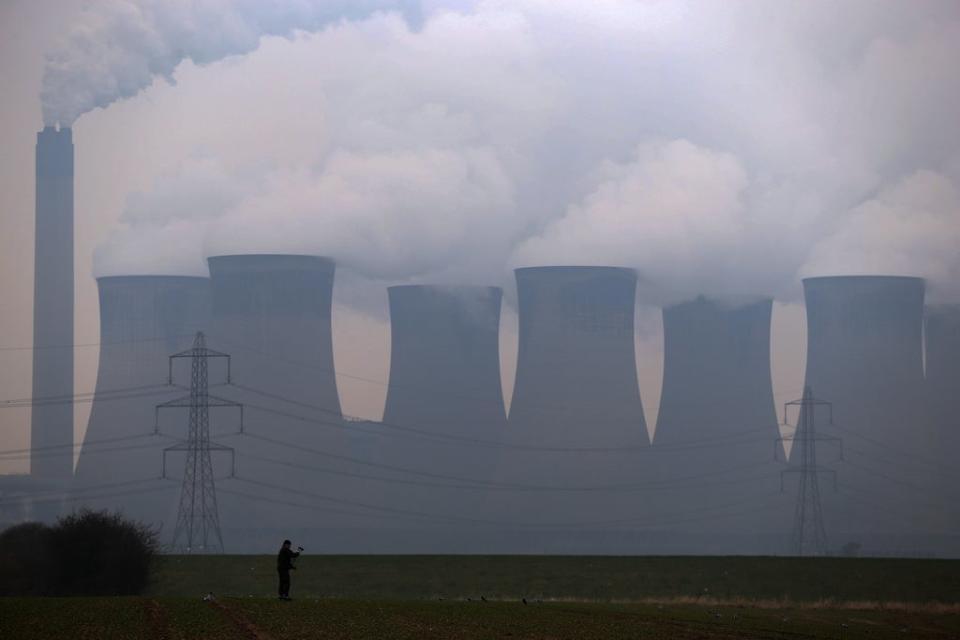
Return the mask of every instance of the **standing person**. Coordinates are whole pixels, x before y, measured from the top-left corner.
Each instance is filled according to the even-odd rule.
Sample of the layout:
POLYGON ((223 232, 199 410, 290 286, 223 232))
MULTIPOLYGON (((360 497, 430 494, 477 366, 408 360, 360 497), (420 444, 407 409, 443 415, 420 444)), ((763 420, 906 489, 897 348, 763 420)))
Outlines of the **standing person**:
POLYGON ((280 600, 290 600, 289 592, 290 588, 290 571, 295 569, 293 563, 293 559, 299 557, 300 553, 291 550, 291 540, 284 540, 277 557, 277 568, 279 579, 278 595, 280 600))

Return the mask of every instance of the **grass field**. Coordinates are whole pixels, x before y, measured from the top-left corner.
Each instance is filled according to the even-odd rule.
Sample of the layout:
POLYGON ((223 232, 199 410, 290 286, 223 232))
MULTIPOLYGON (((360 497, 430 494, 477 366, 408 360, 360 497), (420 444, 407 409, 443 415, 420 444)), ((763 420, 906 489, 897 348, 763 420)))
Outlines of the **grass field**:
POLYGON ((272 597, 276 582, 273 556, 169 556, 159 559, 155 582, 147 596, 134 598, 0 598, 0 639, 48 640, 52 638, 103 639, 235 639, 266 640, 322 638, 418 639, 677 638, 824 638, 960 638, 960 562, 936 560, 649 557, 303 556, 294 577, 293 602, 278 602, 272 597), (200 598, 209 591, 217 595, 211 603, 200 598))
MULTIPOLYGON (((298 561, 299 568, 293 575, 293 594, 308 597, 391 600, 491 598, 517 600, 521 598, 604 601, 633 601, 652 598, 713 598, 721 600, 772 600, 799 603, 829 600, 837 602, 856 601, 930 603, 960 603, 960 561, 947 560, 747 557, 606 557, 538 556, 303 556, 298 561)), ((210 592, 244 597, 274 595, 276 576, 273 556, 165 556, 160 559, 151 596, 197 596, 210 592)))
POLYGON ((21 640, 47 640, 54 638, 111 640, 150 639, 264 640, 328 638, 411 639, 475 639, 486 638, 537 639, 591 638, 604 639, 639 638, 659 639, 728 638, 778 639, 955 638, 960 636, 960 614, 896 610, 712 607, 683 604, 667 605, 635 604, 482 602, 371 601, 302 599, 288 603, 262 598, 226 598, 212 602, 182 598, 0 598, 0 637, 21 640))

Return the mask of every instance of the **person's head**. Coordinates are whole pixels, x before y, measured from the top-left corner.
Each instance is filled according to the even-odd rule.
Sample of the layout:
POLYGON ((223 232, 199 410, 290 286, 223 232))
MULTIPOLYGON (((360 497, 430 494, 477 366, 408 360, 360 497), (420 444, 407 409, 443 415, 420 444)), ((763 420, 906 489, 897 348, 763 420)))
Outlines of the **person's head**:
POLYGON ((282 546, 284 548, 289 548, 291 545, 292 544, 290 540, 288 539, 283 541, 282 546))

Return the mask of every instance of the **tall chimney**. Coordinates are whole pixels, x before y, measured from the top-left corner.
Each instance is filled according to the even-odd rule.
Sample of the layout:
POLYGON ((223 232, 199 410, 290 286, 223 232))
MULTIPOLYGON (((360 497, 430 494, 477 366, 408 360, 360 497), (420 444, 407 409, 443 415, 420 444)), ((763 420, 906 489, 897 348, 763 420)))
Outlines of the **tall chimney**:
MULTIPOLYGON (((77 462, 74 486, 80 490, 106 484, 150 479, 160 476, 161 450, 171 442, 152 437, 156 404, 185 395, 183 390, 162 387, 167 381, 169 356, 190 346, 194 332, 207 329, 209 320, 209 278, 158 275, 101 277, 97 279, 100 307, 100 353, 95 396, 82 449, 77 462), (106 442, 119 438, 130 438, 130 441, 106 442)), ((112 510, 121 509, 129 516, 155 524, 170 515, 174 499, 170 491, 127 497, 117 497, 96 501, 86 500, 85 505, 112 510)), ((167 435, 185 438, 186 414, 173 411, 163 416, 167 435)))
MULTIPOLYGON (((566 487, 628 483, 640 478, 638 449, 645 449, 649 443, 636 373, 634 334, 636 273, 624 268, 556 266, 516 269, 519 310, 519 347, 516 379, 508 424, 509 441, 523 446, 555 449, 550 451, 516 449, 504 451, 503 478, 517 484, 566 487)), ((600 530, 599 521, 638 515, 645 499, 637 493, 609 491, 574 493, 549 491, 511 494, 511 516, 525 520, 546 517, 553 521, 585 523, 586 529, 600 530)), ((590 536, 559 534, 544 542, 543 551, 588 550, 590 536)))
POLYGON ((661 510, 667 512, 679 504, 707 515, 711 506, 739 504, 721 511, 720 515, 739 510, 745 514, 735 517, 693 519, 678 526, 683 530, 700 532, 713 539, 718 529, 731 534, 729 551, 759 552, 758 528, 770 532, 785 526, 770 515, 784 512, 768 498, 779 489, 780 465, 774 462, 772 453, 779 433, 770 368, 770 329, 772 305, 771 299, 700 298, 669 307, 663 310, 664 342, 664 379, 653 446, 658 468, 657 479, 676 487, 659 493, 661 510), (701 478, 690 482, 682 478, 692 476, 701 478))
POLYGON ((930 455, 930 433, 925 423, 922 333, 925 283, 921 278, 890 276, 839 276, 810 278, 803 280, 807 310, 808 344, 805 383, 816 399, 832 402, 834 424, 830 426, 826 412, 816 412, 817 431, 843 437, 846 462, 839 462, 837 450, 827 443, 817 443, 817 463, 838 469, 838 491, 834 494, 829 477, 821 479, 827 533, 833 547, 855 540, 868 546, 903 545, 906 534, 915 545, 930 518, 932 487, 929 466, 918 462, 918 456, 930 455))
MULTIPOLYGON (((74 392, 74 329, 74 152, 71 129, 47 126, 37 134, 36 157, 36 204, 33 377, 32 396, 38 400, 54 397, 69 401, 74 392)), ((64 484, 73 474, 73 405, 70 401, 34 403, 31 424, 31 476, 40 483, 64 484)))

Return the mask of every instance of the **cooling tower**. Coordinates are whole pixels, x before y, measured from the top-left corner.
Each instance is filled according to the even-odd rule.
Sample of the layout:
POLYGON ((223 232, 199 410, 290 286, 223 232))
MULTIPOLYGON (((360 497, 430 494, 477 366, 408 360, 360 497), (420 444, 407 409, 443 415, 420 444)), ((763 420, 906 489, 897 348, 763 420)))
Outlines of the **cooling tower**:
POLYGON ((73 404, 68 401, 73 395, 74 360, 72 346, 74 339, 73 323, 74 307, 74 224, 73 197, 74 153, 71 129, 48 126, 37 134, 36 157, 36 212, 34 301, 33 399, 61 398, 61 402, 51 401, 33 404, 31 425, 31 476, 42 482, 67 483, 73 471, 73 404))
POLYGON ((208 259, 213 293, 213 343, 235 356, 235 377, 244 384, 320 406, 333 415, 341 414, 334 370, 332 336, 332 297, 335 266, 332 260, 316 256, 255 254, 212 257, 208 259))
POLYGON ((632 270, 606 267, 542 267, 516 269, 519 310, 519 348, 516 380, 510 415, 511 430, 516 438, 552 446, 601 446, 634 445, 647 441, 643 411, 638 389, 634 351, 634 310, 636 277, 632 270))
POLYGON ((944 505, 940 524, 946 532, 957 533, 960 529, 960 510, 956 507, 958 497, 956 488, 960 479, 960 473, 956 469, 956 460, 960 446, 960 414, 957 410, 957 402, 960 397, 960 304, 927 306, 925 316, 925 325, 927 406, 929 410, 930 424, 938 453, 936 470, 939 499, 944 505))
POLYGON ((384 422, 412 426, 468 438, 495 439, 501 437, 506 418, 502 395, 499 362, 499 326, 502 291, 497 287, 393 286, 388 289, 392 340, 391 344, 390 381, 384 412, 384 422))
MULTIPOLYGON (((519 321, 519 347, 516 380, 509 417, 507 440, 522 446, 505 451, 502 478, 513 484, 540 487, 538 491, 517 491, 504 497, 512 505, 507 514, 518 519, 573 524, 586 530, 605 529, 599 522, 641 516, 646 499, 642 494, 602 488, 637 481, 649 441, 638 387, 635 358, 634 327, 636 275, 632 270, 607 267, 539 267, 516 269, 519 321), (602 487, 593 492, 570 491, 587 486, 602 487)), ((566 540, 543 550, 559 552, 581 548, 576 536, 560 536, 566 540)))
POLYGON ((816 398, 833 403, 833 426, 826 412, 815 412, 818 432, 841 436, 846 462, 839 462, 836 447, 826 442, 817 444, 818 463, 839 470, 835 494, 829 476, 822 477, 828 539, 835 548, 848 541, 858 541, 869 547, 916 545, 932 512, 930 467, 921 461, 931 455, 930 431, 926 425, 923 397, 924 378, 922 341, 924 281, 918 278, 882 276, 813 277, 804 280, 808 329, 808 346, 805 382, 816 398))
MULTIPOLYGON (((173 484, 161 485, 170 490, 104 499, 90 499, 98 494, 156 488, 161 471, 162 448, 173 443, 170 439, 153 436, 156 404, 185 395, 185 390, 166 387, 169 356, 190 346, 196 332, 207 328, 209 320, 209 279, 200 277, 160 276, 117 276, 98 278, 100 313, 100 351, 96 390, 82 449, 78 459, 74 483, 76 503, 113 510, 120 509, 129 515, 150 523, 171 522, 176 497, 173 484), (121 489, 111 485, 132 485, 121 489)), ((171 409, 164 421, 164 431, 173 438, 186 437, 187 409, 171 409)), ((189 377, 182 376, 176 382, 189 385, 189 377)))
MULTIPOLYGON (((234 385, 216 390, 219 395, 244 404, 248 436, 224 440, 238 450, 238 476, 266 484, 316 489, 342 497, 343 476, 311 472, 310 467, 335 468, 329 458, 307 453, 306 448, 333 454, 344 453, 344 432, 334 370, 331 315, 335 265, 331 259, 307 255, 253 254, 210 257, 208 261, 211 280, 213 317, 208 346, 231 355, 234 385), (277 441, 271 444, 257 437, 277 441)), ((282 506, 281 501, 290 502, 292 498, 260 486, 234 482, 234 488, 270 497, 260 504, 228 497, 221 500, 224 527, 245 530, 240 536, 258 537, 249 527, 318 527, 331 522, 318 511, 282 506), (259 514, 256 523, 248 517, 253 508, 259 514)), ((225 544, 231 544, 225 531, 225 544)))
MULTIPOLYGON (((506 419, 500 377, 499 354, 499 327, 502 290, 492 287, 393 286, 389 288, 391 335, 390 381, 384 412, 385 432, 392 435, 380 438, 381 459, 392 465, 486 481, 492 480, 498 450, 475 442, 502 440, 506 419), (393 427, 406 427, 417 431, 404 431, 393 427), (429 437, 432 432, 442 437, 429 437)), ((478 515, 487 497, 484 492, 397 485, 392 503, 440 514, 478 515)))
POLYGON ((713 532, 722 531, 745 538, 736 543, 738 551, 757 552, 757 529, 768 531, 783 524, 770 517, 784 501, 779 495, 780 466, 772 458, 779 433, 770 372, 770 330, 772 301, 768 299, 710 299, 701 297, 663 309, 664 377, 653 447, 658 481, 667 485, 656 500, 665 521, 677 505, 684 505, 689 512, 698 514, 673 527, 686 531, 713 532))

